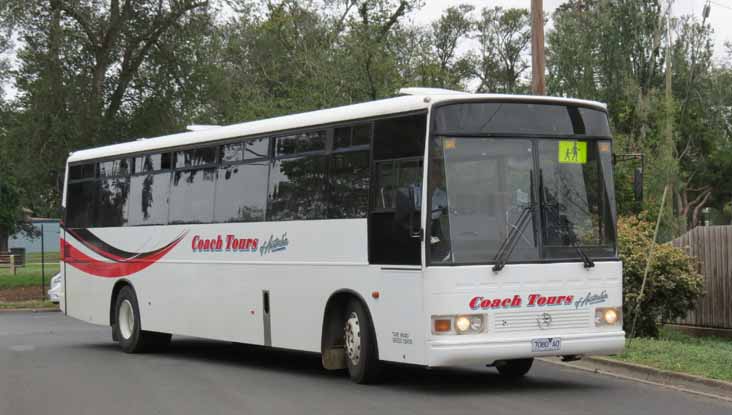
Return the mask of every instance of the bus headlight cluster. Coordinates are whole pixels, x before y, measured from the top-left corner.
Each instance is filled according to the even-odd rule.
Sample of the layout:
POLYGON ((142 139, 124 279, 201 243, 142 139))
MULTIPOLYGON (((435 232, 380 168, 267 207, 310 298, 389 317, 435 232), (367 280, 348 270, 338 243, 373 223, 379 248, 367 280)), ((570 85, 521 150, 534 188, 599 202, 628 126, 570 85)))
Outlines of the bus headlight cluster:
POLYGON ((479 314, 473 315, 441 316, 432 316, 432 330, 433 334, 475 334, 483 332, 484 328, 484 320, 483 315, 479 314))
POLYGON ((595 308, 595 325, 599 327, 600 326, 611 326, 615 325, 622 324, 622 312, 621 308, 617 307, 604 307, 600 308, 595 308))

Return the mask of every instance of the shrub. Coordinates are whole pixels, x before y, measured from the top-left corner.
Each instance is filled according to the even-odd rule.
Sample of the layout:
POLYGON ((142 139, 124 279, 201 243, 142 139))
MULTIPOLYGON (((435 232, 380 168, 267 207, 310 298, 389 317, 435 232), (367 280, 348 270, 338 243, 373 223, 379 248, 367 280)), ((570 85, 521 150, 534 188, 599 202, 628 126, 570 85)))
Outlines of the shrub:
MULTIPOLYGON (((658 337, 658 322, 663 321, 671 321, 685 317, 688 311, 694 307, 696 300, 703 294, 703 278, 696 270, 696 260, 685 253, 682 249, 674 247, 669 244, 658 244, 655 249, 639 311, 636 327, 636 337, 658 337)), ((624 305, 624 330, 630 335, 635 308, 638 300, 647 258, 653 238, 653 224, 641 217, 620 217, 618 224, 618 239, 619 255, 623 263, 624 305)))

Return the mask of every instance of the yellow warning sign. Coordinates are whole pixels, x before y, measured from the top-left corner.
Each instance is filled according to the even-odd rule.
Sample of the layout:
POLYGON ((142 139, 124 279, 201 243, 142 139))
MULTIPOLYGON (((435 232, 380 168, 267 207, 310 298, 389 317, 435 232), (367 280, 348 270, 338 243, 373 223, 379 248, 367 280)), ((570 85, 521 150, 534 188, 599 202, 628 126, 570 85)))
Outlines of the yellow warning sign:
POLYGON ((558 152, 558 159, 559 163, 578 164, 585 164, 587 161, 587 143, 579 141, 559 141, 558 152))

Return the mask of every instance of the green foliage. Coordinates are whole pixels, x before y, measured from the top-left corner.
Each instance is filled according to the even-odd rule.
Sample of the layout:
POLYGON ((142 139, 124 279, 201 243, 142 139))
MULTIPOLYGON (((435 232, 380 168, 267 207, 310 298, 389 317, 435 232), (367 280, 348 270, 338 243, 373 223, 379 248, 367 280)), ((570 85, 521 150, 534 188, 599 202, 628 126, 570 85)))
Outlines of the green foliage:
POLYGON ((507 93, 517 93, 526 92, 525 83, 521 83, 521 77, 529 67, 526 53, 530 38, 530 18, 528 10, 515 8, 505 10, 499 6, 491 9, 486 8, 482 10, 481 17, 476 23, 477 33, 476 37, 480 44, 479 53, 472 56, 474 70, 474 74, 480 81, 478 92, 507 93))
POLYGON ((636 331, 638 337, 656 337, 658 333, 658 324, 663 321, 671 321, 684 317, 703 293, 703 278, 695 269, 695 260, 687 255, 683 250, 667 244, 656 245, 650 267, 644 292, 641 297, 640 292, 644 273, 653 238, 654 225, 642 215, 638 216, 621 217, 618 222, 618 239, 619 255, 623 263, 624 308, 624 329, 630 334, 635 309, 640 298, 636 331))
POLYGON ((0 172, 0 252, 7 252, 7 247, 8 237, 16 232, 17 225, 22 219, 22 212, 20 206, 19 190, 16 182, 13 176, 0 172))

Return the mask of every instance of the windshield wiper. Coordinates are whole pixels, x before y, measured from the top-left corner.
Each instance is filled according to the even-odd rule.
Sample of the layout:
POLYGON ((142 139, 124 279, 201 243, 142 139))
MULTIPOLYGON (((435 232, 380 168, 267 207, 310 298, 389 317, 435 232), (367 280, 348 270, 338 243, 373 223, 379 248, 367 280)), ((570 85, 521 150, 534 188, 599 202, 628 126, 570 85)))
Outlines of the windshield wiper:
POLYGON ((529 222, 535 209, 535 204, 532 203, 523 209, 516 222, 502 242, 494 259, 495 264, 492 269, 495 273, 503 269, 524 230, 529 222))
POLYGON ((584 264, 585 269, 586 268, 591 268, 595 266, 595 265, 594 261, 590 258, 582 247, 575 241, 572 245, 574 246, 577 252, 582 259, 584 264))

